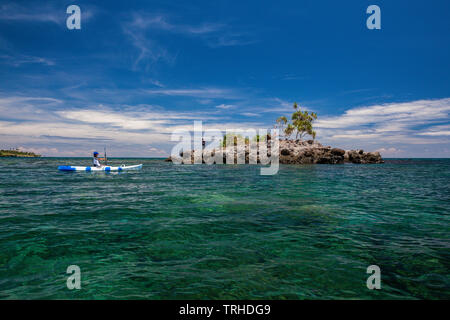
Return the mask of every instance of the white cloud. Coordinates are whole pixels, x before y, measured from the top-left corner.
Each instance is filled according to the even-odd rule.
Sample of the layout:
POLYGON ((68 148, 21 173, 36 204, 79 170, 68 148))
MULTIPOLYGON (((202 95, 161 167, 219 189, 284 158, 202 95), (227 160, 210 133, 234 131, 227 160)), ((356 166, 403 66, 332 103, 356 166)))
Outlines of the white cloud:
POLYGON ((157 29, 181 34, 196 35, 202 35, 216 32, 224 28, 224 24, 210 23, 204 23, 200 25, 196 26, 187 25, 183 24, 176 24, 168 21, 168 17, 160 14, 156 15, 144 15, 135 13, 133 16, 133 19, 130 24, 132 26, 141 29, 157 29))
POLYGON ((419 133, 418 134, 418 135, 429 136, 449 136, 450 134, 450 125, 440 125, 436 126, 433 126, 428 128, 427 131, 426 131, 419 133))
POLYGON ((216 108, 221 109, 231 109, 235 107, 234 105, 222 104, 218 105, 217 104, 216 108))
POLYGON ((30 147, 24 147, 22 146, 18 148, 20 151, 27 152, 31 152, 37 154, 44 155, 42 154, 48 155, 50 154, 55 155, 59 154, 59 150, 56 148, 38 147, 34 147, 28 148, 30 147))
POLYGON ((213 103, 213 99, 199 99, 197 102, 202 105, 206 105, 211 104, 213 103))
POLYGON ((169 53, 167 49, 160 45, 155 41, 146 36, 141 30, 137 30, 128 26, 124 26, 124 32, 130 39, 132 44, 137 48, 139 52, 138 56, 134 59, 133 68, 135 70, 137 70, 140 64, 144 65, 147 70, 154 64, 159 61, 164 61, 170 64, 174 63, 176 57, 169 53))
POLYGON ((41 9, 36 9, 34 12, 26 7, 20 7, 16 5, 9 5, 2 5, 0 11, 0 20, 7 21, 17 21, 40 22, 49 22, 59 24, 64 21, 65 16, 61 14, 57 14, 57 12, 53 10, 49 11, 45 11, 41 9))
POLYGON ((260 117, 261 115, 256 113, 246 112, 240 114, 247 117, 260 117))
POLYGON ((213 22, 204 22, 196 25, 182 24, 183 23, 178 24, 171 21, 168 16, 161 14, 149 14, 135 13, 131 22, 128 23, 128 27, 138 30, 145 31, 163 31, 171 33, 200 38, 205 41, 208 46, 212 47, 235 46, 240 46, 255 43, 256 41, 248 30, 242 31, 238 31, 230 25, 222 23, 213 22))
POLYGON ((164 86, 160 81, 153 79, 148 80, 154 85, 158 87, 163 88, 164 86))
POLYGON ((2 63, 16 67, 23 66, 21 65, 28 64, 39 64, 43 65, 52 66, 56 64, 53 60, 41 57, 24 55, 19 54, 17 55, 0 55, 0 59, 2 60, 2 63))
POLYGON ((220 88, 207 88, 189 89, 183 88, 181 89, 153 89, 145 90, 146 93, 152 95, 180 96, 185 96, 209 99, 218 98, 223 98, 234 99, 238 98, 238 94, 235 90, 220 88))
POLYGON ((0 109, 1 119, 28 120, 39 120, 45 118, 48 120, 52 118, 53 115, 47 111, 56 108, 62 104, 61 100, 52 98, 44 97, 28 97, 14 96, 12 97, 0 97, 0 109))
POLYGON ((334 140, 345 139, 350 140, 371 139, 375 141, 396 141, 399 143, 410 143, 414 144, 433 143, 441 143, 442 140, 432 140, 418 137, 418 136, 437 135, 444 133, 449 130, 429 131, 426 128, 432 125, 444 122, 448 122, 450 109, 450 98, 435 100, 419 100, 410 102, 398 103, 392 103, 356 108, 348 110, 342 115, 330 117, 319 118, 315 124, 320 134, 319 138, 324 138, 334 140))
POLYGON ((176 59, 176 55, 171 54, 165 47, 155 40, 151 31, 155 30, 161 30, 173 33, 195 36, 199 36, 214 32, 221 28, 221 25, 207 23, 197 26, 179 25, 168 22, 167 17, 160 15, 147 15, 134 13, 132 19, 122 25, 124 33, 128 36, 134 46, 139 50, 139 54, 135 59, 133 66, 136 70, 141 63, 148 69, 154 64, 159 61, 164 61, 170 64, 174 63, 176 59))
POLYGON ((73 156, 76 149, 80 151, 79 155, 83 155, 88 148, 93 148, 98 144, 120 146, 120 152, 130 152, 138 155, 155 156, 164 154, 164 146, 170 146, 170 134, 176 129, 193 130, 193 120, 203 120, 205 129, 212 128, 221 130, 239 128, 256 127, 255 123, 222 123, 226 118, 209 111, 201 112, 178 112, 166 110, 160 107, 144 105, 130 106, 124 106, 119 110, 100 105, 84 109, 67 109, 65 102, 57 99, 42 97, 13 97, 0 97, 0 135, 2 144, 12 147, 32 148, 45 155, 54 155, 58 152, 62 155, 73 156), (147 148, 149 143, 161 145, 147 148), (82 150, 78 147, 83 146, 86 150, 82 150), (53 150, 58 147, 58 151, 53 150))
POLYGON ((73 111, 61 111, 56 113, 67 119, 74 120, 87 123, 100 124, 108 124, 114 127, 119 127, 123 129, 130 130, 147 130, 160 128, 162 125, 170 123, 166 120, 153 120, 131 116, 125 115, 111 111, 79 110, 73 111))
POLYGON ((419 133, 419 135, 430 136, 450 136, 450 131, 428 131, 430 132, 425 132, 419 133))
POLYGON ((450 98, 437 100, 423 100, 401 103, 394 103, 357 108, 347 110, 343 115, 319 119, 316 123, 316 127, 321 128, 344 128, 368 125, 375 125, 379 128, 385 128, 388 126, 395 131, 396 126, 409 126, 419 124, 426 124, 438 120, 444 121, 448 119, 448 115, 450 111, 450 98))
POLYGON ((380 148, 374 151, 381 152, 379 153, 383 156, 391 156, 401 154, 403 151, 399 149, 392 147, 388 148, 380 148))
POLYGON ((151 147, 148 149, 152 156, 159 157, 163 156, 167 156, 170 154, 167 151, 159 148, 149 146, 151 147))
POLYGON ((168 16, 161 14, 153 14, 133 13, 132 19, 122 24, 124 33, 128 36, 134 46, 139 50, 139 54, 133 63, 136 70, 141 63, 147 68, 159 61, 164 61, 170 64, 174 63, 176 59, 176 55, 171 54, 168 49, 158 41, 156 41, 155 32, 163 32, 193 38, 198 38, 205 42, 208 46, 213 47, 234 46, 247 45, 255 42, 247 31, 243 32, 234 31, 232 26, 220 23, 205 22, 195 25, 193 25, 171 22, 168 16))

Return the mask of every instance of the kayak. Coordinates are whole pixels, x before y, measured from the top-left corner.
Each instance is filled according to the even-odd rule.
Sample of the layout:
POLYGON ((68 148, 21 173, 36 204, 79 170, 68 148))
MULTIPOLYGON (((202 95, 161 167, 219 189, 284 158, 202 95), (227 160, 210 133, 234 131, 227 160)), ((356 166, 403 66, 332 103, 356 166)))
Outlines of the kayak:
POLYGON ((60 166, 59 165, 58 170, 63 171, 84 171, 88 172, 95 171, 103 171, 107 172, 114 171, 138 170, 142 168, 142 164, 138 164, 140 165, 125 166, 123 165, 118 167, 108 166, 97 167, 93 167, 87 166, 89 167, 75 166, 60 166))

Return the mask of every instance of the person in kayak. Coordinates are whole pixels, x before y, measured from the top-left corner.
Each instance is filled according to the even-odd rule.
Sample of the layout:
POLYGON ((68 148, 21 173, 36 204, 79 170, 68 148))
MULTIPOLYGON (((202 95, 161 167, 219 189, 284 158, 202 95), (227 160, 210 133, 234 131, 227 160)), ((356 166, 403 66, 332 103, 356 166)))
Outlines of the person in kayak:
POLYGON ((94 150, 93 157, 93 166, 96 167, 100 167, 102 166, 99 160, 105 160, 105 158, 98 158, 99 153, 95 151, 94 150))

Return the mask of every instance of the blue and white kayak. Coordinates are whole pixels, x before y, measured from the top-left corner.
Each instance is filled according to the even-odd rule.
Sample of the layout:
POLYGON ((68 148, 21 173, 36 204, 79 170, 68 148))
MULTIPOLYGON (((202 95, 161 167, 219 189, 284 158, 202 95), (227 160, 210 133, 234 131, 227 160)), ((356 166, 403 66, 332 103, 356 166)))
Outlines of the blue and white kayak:
POLYGON ((138 170, 142 169, 142 164, 138 164, 140 165, 124 166, 124 165, 116 167, 112 166, 93 167, 87 166, 89 167, 75 166, 60 166, 59 165, 58 170, 63 171, 84 171, 88 172, 95 171, 106 171, 104 172, 116 171, 138 170))

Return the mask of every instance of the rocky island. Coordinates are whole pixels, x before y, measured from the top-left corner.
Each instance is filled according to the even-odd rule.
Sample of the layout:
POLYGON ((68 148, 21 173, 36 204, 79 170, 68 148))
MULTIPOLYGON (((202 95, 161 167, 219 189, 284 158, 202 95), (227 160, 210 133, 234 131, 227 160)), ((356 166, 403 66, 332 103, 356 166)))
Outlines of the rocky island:
MULTIPOLYGON (((365 152, 362 150, 345 150, 338 148, 333 148, 330 146, 325 146, 313 140, 304 141, 296 140, 281 140, 279 143, 279 163, 284 164, 341 164, 346 163, 365 164, 382 163, 384 162, 379 152, 365 152)), ((229 146, 220 150, 214 149, 209 151, 213 157, 217 151, 223 152, 223 163, 227 163, 226 161, 227 157, 234 158, 234 163, 237 164, 237 155, 241 153, 245 155, 245 163, 249 163, 249 144, 244 145, 229 146)), ((194 151, 188 151, 187 159, 191 158, 191 163, 194 163, 194 151)), ((271 154, 270 143, 267 144, 267 152, 270 157, 271 154)), ((257 150, 257 163, 260 163, 259 154, 257 150)), ((171 162, 173 158, 170 157, 165 160, 171 162)), ((183 153, 181 153, 179 158, 183 158, 183 153)))
POLYGON ((0 150, 0 157, 28 157, 26 158, 35 157, 41 157, 41 155, 36 154, 32 152, 27 152, 21 151, 17 149, 13 149, 11 150, 0 150))
MULTIPOLYGON (((316 133, 313 129, 313 123, 317 118, 317 114, 313 112, 303 111, 295 102, 293 106, 294 111, 289 122, 288 117, 282 116, 276 119, 275 128, 279 129, 279 163, 284 164, 339 164, 348 163, 363 164, 382 163, 384 162, 379 152, 365 152, 362 150, 345 150, 328 146, 324 146, 315 140, 316 133), (305 135, 309 135, 314 139, 306 140, 301 140, 305 135)), ((253 161, 249 161, 251 145, 249 138, 245 138, 238 134, 229 134, 224 136, 221 141, 220 146, 212 150, 203 150, 211 158, 218 156, 212 163, 243 163, 245 157, 245 163, 255 163, 255 156, 251 157, 253 161), (223 159, 221 159, 219 152, 222 153, 223 159)), ((271 157, 271 137, 269 133, 267 136, 255 136, 252 142, 257 142, 255 151, 251 150, 256 153, 256 163, 261 163, 259 149, 259 145, 263 143, 263 152, 267 152, 267 156, 271 157)), ((194 155, 198 157, 202 156, 202 159, 198 159, 195 163, 205 163, 204 157, 199 149, 196 155, 194 150, 180 152, 178 159, 167 158, 166 161, 173 162, 194 163, 194 155)))

